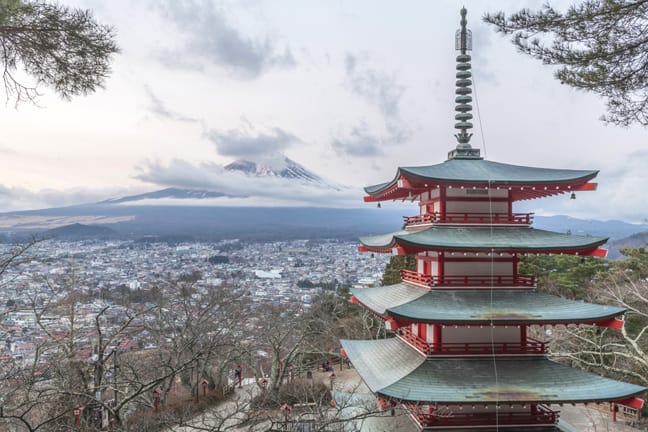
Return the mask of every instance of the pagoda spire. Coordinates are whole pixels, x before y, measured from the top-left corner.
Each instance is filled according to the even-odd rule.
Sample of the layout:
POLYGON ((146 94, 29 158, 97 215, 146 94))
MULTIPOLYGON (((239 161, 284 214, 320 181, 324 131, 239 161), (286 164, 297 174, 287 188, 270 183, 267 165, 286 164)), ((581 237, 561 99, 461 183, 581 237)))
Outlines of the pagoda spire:
POLYGON ((455 49, 460 52, 456 59, 457 62, 456 85, 455 111, 458 113, 455 116, 456 123, 454 128, 460 130, 455 136, 458 143, 455 149, 449 152, 448 159, 461 158, 480 158, 480 150, 471 148, 470 141, 472 134, 467 131, 472 129, 473 125, 470 121, 473 117, 472 112, 471 81, 471 56, 466 53, 472 49, 472 35, 471 31, 467 29, 467 21, 466 19, 467 11, 464 6, 460 11, 461 17, 461 28, 456 32, 455 39, 455 49))

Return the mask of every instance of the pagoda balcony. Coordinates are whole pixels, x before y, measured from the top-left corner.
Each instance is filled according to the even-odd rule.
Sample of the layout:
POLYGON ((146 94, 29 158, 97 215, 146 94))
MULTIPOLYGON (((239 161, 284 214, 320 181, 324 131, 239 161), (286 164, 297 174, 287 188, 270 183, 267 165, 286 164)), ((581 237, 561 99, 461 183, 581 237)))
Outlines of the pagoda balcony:
POLYGON ((543 342, 529 338, 524 342, 497 342, 493 343, 487 342, 447 343, 436 344, 427 342, 421 338, 413 334, 409 328, 405 327, 400 329, 400 337, 418 350, 427 355, 432 356, 479 356, 502 355, 542 355, 546 354, 547 342, 543 342))
MULTIPOLYGON (((555 425, 559 418, 559 413, 541 405, 535 406, 535 411, 517 412, 512 412, 470 413, 470 406, 464 407, 463 412, 459 412, 455 409, 451 411, 446 408, 437 409, 436 413, 427 414, 421 413, 417 406, 409 405, 408 408, 419 424, 426 429, 467 426, 506 426, 521 425, 528 426, 555 425)), ((493 411, 498 408, 492 406, 493 411)))
POLYGON ((447 212, 443 214, 437 212, 429 214, 412 216, 403 216, 405 227, 415 227, 423 225, 440 224, 464 224, 487 225, 530 225, 533 221, 534 213, 478 213, 456 212, 447 212))
POLYGON ((514 287, 535 288, 536 279, 534 275, 525 275, 521 274, 515 275, 451 275, 442 277, 422 274, 415 271, 405 270, 400 270, 402 281, 427 287, 453 288, 470 287, 484 288, 495 287, 504 287, 509 288, 514 287))

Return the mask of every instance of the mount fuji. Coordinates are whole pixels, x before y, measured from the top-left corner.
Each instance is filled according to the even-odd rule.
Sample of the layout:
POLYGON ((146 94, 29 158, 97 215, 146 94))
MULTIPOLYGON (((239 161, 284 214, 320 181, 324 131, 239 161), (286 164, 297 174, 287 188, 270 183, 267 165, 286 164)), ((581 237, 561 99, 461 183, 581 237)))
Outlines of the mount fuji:
POLYGON ((230 172, 237 172, 258 178, 263 177, 271 177, 295 180, 308 184, 319 186, 326 188, 332 188, 338 190, 338 186, 331 185, 319 176, 311 172, 298 163, 283 155, 275 158, 270 158, 257 162, 241 159, 235 161, 225 166, 224 169, 230 172))
POLYGON ((360 194, 357 190, 350 194, 351 188, 333 183, 312 172, 293 160, 283 155, 279 155, 256 161, 240 159, 223 166, 210 166, 204 177, 206 182, 200 187, 186 187, 181 177, 174 183, 166 183, 164 189, 140 194, 109 199, 99 203, 110 205, 187 205, 210 206, 305 206, 314 205, 326 207, 340 207, 341 201, 353 200, 357 202, 360 194))

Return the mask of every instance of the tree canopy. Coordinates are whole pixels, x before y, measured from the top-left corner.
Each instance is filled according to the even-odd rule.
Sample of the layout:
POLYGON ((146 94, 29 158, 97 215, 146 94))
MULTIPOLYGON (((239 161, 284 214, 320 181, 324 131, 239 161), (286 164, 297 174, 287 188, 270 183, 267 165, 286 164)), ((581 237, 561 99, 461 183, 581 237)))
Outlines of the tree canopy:
POLYGON ((605 99, 608 113, 601 117, 607 123, 624 126, 636 123, 646 126, 648 121, 648 0, 588 0, 571 6, 563 14, 547 4, 538 11, 524 9, 507 17, 502 11, 484 16, 484 21, 495 26, 498 32, 510 36, 513 43, 521 52, 540 60, 545 64, 559 66, 555 74, 560 82, 576 88, 596 93, 605 99))
POLYGON ((416 266, 415 255, 408 255, 406 256, 392 256, 389 263, 386 266, 381 283, 384 286, 396 284, 401 282, 401 277, 400 270, 415 270, 416 266))
POLYGON ((0 0, 0 63, 6 99, 15 101, 16 105, 22 102, 34 102, 39 93, 38 88, 43 85, 53 88, 55 92, 65 99, 94 92, 98 87, 102 87, 110 71, 111 56, 119 51, 113 30, 108 26, 97 23, 89 10, 73 9, 54 3, 48 3, 41 0, 0 0), (32 79, 33 83, 27 83, 25 79, 32 79))

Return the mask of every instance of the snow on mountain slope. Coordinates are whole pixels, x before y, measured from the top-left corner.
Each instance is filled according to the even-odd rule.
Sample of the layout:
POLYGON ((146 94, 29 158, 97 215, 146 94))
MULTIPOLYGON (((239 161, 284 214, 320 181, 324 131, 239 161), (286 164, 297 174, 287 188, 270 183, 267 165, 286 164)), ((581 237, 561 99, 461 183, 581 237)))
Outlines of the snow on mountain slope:
POLYGON ((231 172, 235 171, 243 173, 247 175, 258 177, 277 177, 287 179, 293 179, 312 184, 334 189, 339 190, 339 186, 332 185, 317 175, 311 172, 298 163, 285 156, 281 155, 276 157, 257 162, 246 160, 237 160, 225 166, 224 169, 231 172))

